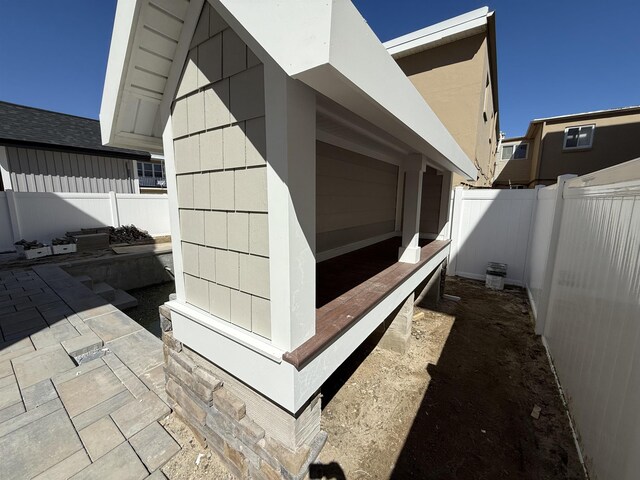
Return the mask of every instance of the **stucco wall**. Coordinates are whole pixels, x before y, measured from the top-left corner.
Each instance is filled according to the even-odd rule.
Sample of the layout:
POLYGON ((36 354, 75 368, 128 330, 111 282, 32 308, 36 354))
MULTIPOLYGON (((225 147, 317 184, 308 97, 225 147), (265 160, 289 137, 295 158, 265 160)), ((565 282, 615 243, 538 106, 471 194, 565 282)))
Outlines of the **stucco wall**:
POLYGON ((268 242, 264 80, 263 66, 257 58, 206 2, 192 42, 173 108, 172 118, 186 302, 238 326, 267 338, 271 337, 268 242))
POLYGON ((317 142, 316 183, 317 200, 316 247, 318 253, 394 231, 398 167, 348 150, 321 142, 317 142))
POLYGON ((523 185, 528 185, 530 177, 531 165, 534 152, 534 142, 525 139, 512 142, 503 142, 502 147, 519 145, 521 143, 528 143, 527 157, 523 159, 517 159, 513 158, 508 160, 501 160, 502 149, 496 154, 496 170, 497 176, 494 186, 523 185))
POLYGON ((0 148, 6 149, 6 158, 3 162, 2 168, 9 172, 12 186, 4 185, 5 189, 12 189, 17 192, 57 192, 80 193, 105 193, 112 191, 119 193, 135 193, 133 166, 133 160, 119 158, 63 151, 48 150, 10 146, 0 146, 0 148))

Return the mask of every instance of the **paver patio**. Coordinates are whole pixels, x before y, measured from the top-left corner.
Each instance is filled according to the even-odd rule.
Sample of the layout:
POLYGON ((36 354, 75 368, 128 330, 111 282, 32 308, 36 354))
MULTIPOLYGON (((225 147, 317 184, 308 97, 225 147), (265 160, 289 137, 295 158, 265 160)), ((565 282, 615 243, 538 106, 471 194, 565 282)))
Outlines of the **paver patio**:
POLYGON ((29 270, 0 272, 0 457, 2 461, 0 477, 4 479, 57 478, 79 478, 123 479, 164 478, 160 468, 181 448, 158 422, 170 413, 164 389, 162 342, 57 266, 42 266, 29 270))

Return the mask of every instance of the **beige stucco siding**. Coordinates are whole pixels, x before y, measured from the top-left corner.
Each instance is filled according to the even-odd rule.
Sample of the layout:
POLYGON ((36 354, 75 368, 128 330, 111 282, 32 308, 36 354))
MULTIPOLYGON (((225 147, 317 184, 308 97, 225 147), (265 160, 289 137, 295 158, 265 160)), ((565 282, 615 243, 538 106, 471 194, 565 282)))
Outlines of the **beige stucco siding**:
POLYGON ((238 326, 267 338, 271 337, 269 267, 264 84, 263 66, 248 48, 209 5, 205 3, 182 76, 172 114, 175 163, 186 302, 238 326))
MULTIPOLYGON (((58 192, 81 193, 105 193, 112 191, 119 193, 135 193, 133 167, 133 161, 128 159, 62 151, 6 146, 6 159, 7 165, 2 165, 10 174, 12 189, 17 192, 58 192)), ((5 190, 10 187, 5 185, 5 190)))
POLYGON ((394 232, 398 167, 348 150, 321 142, 317 142, 316 182, 316 235, 316 251, 321 252, 388 233, 394 232))
POLYGON ((640 157, 640 147, 637 141, 640 136, 640 113, 630 115, 619 115, 605 118, 585 119, 568 122, 548 122, 543 126, 542 135, 542 144, 539 168, 534 179, 539 183, 554 183, 558 175, 569 173, 582 175, 615 165, 635 158, 640 157), (592 148, 572 150, 567 151, 563 150, 564 132, 566 127, 595 124, 592 148))
POLYGON ((502 142, 502 148, 509 146, 516 146, 526 142, 528 145, 527 157, 523 159, 517 159, 501 160, 502 150, 496 153, 496 169, 497 177, 494 183, 497 186, 520 185, 528 185, 533 155, 533 142, 525 139, 521 141, 502 142))

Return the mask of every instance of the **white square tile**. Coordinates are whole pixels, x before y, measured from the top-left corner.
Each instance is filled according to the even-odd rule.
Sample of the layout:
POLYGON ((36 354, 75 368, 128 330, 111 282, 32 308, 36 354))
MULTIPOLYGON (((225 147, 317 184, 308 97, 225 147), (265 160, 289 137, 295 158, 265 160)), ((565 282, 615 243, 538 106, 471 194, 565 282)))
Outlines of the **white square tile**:
POLYGON ((230 28, 223 31, 223 77, 226 78, 246 69, 247 56, 246 53, 246 45, 234 31, 230 28))
POLYGON ((240 275, 239 290, 265 298, 270 298, 269 262, 269 258, 239 254, 240 275))
POLYGON ((249 245, 250 253, 263 256, 269 256, 269 243, 268 220, 268 214, 256 213, 251 213, 249 216, 249 245))
POLYGON ((263 212, 267 212, 267 188, 266 167, 257 167, 244 170, 237 170, 235 173, 235 209, 242 211, 263 212))
POLYGON ((194 195, 193 192, 193 177, 190 173, 185 175, 178 175, 176 178, 177 188, 178 208, 185 208, 189 209, 193 208, 194 195))
POLYGON ((179 213, 180 220, 181 238, 184 241, 199 244, 204 244, 204 211, 188 210, 180 210, 179 213))
POLYGON ((225 249, 227 248, 227 212, 211 211, 204 212, 205 228, 205 245, 218 248, 225 249))
POLYGON ((245 139, 244 126, 242 123, 223 128, 223 137, 224 165, 226 169, 232 168, 245 167, 245 139))
POLYGON ((204 310, 207 312, 210 304, 209 299, 209 291, 208 287, 209 283, 208 281, 185 274, 184 281, 185 279, 185 293, 186 301, 192 305, 204 310))
POLYGON ((224 285, 236 289, 238 288, 239 280, 239 270, 238 253, 229 251, 216 249, 215 265, 216 269, 216 283, 224 285))
POLYGON ((204 171, 223 170, 223 153, 222 130, 212 130, 200 134, 200 157, 201 169, 204 171))
POLYGON ((199 265, 198 272, 200 277, 211 281, 215 281, 215 249, 202 246, 198 246, 198 261, 199 265))
POLYGON ((235 290, 231 290, 231 310, 230 321, 234 324, 248 330, 251 330, 251 296, 242 292, 235 290))
POLYGON ((231 123, 231 118, 229 108, 229 79, 224 79, 213 84, 210 88, 206 88, 203 92, 205 103, 205 122, 207 129, 217 128, 231 123))
POLYGON ((271 320, 270 301, 256 296, 252 296, 252 316, 251 320, 252 324, 252 331, 257 334, 269 339, 271 338, 271 320))
POLYGON ((185 242, 182 242, 182 249, 183 271, 188 274, 195 276, 199 276, 199 264, 198 245, 193 244, 185 242))
POLYGON ((194 208, 199 209, 203 209, 210 210, 210 179, 208 173, 199 173, 197 174, 193 174, 194 192, 194 208))
POLYGON ((235 210, 234 191, 234 171, 220 171, 211 173, 211 208, 219 210, 235 210))
POLYGON ((230 109, 235 121, 240 121, 265 115, 264 79, 263 66, 260 65, 241 72, 235 75, 230 78, 230 86, 231 98, 230 109))
POLYGON ((245 157, 247 166, 254 166, 266 164, 266 140, 265 117, 258 117, 246 121, 245 127, 246 137, 246 152, 245 157))
POLYGON ((249 214, 245 213, 228 213, 228 249, 247 253, 249 250, 249 214))
POLYGON ((209 283, 210 303, 210 313, 224 320, 229 321, 231 316, 230 311, 230 294, 231 290, 227 287, 213 283, 209 283))

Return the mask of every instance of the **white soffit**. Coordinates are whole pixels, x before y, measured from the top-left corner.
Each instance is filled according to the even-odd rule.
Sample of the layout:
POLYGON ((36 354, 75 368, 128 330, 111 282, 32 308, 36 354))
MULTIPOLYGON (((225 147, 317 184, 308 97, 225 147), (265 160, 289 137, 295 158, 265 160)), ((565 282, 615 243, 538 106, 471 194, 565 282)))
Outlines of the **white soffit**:
MULTIPOLYGON (((274 61, 291 77, 301 81, 328 98, 382 129, 415 151, 423 154, 442 169, 456 172, 474 180, 478 171, 390 55, 349 0, 289 0, 269 1, 239 0, 208 0, 232 28, 236 31, 263 62, 274 61)), ((147 32, 160 29, 159 24, 149 24, 156 19, 157 4, 163 3, 165 8, 172 7, 172 19, 185 19, 201 0, 191 0, 191 7, 183 0, 119 0, 101 112, 104 142, 112 145, 161 150, 161 124, 157 109, 171 99, 163 98, 160 77, 169 76, 166 64, 164 70, 154 70, 154 74, 142 75, 137 58, 142 35, 152 42, 145 44, 145 49, 165 48, 160 55, 172 62, 185 34, 169 28, 170 20, 162 18, 161 40, 147 32)), ((169 81, 166 88, 167 96, 174 95, 169 81)), ((180 50, 176 63, 182 63, 180 50)))
POLYGON ((383 44, 387 51, 391 55, 396 59, 439 46, 440 45, 471 36, 486 31, 487 27, 487 17, 492 14, 487 7, 483 7, 464 14, 424 28, 396 38, 388 41, 383 44))

